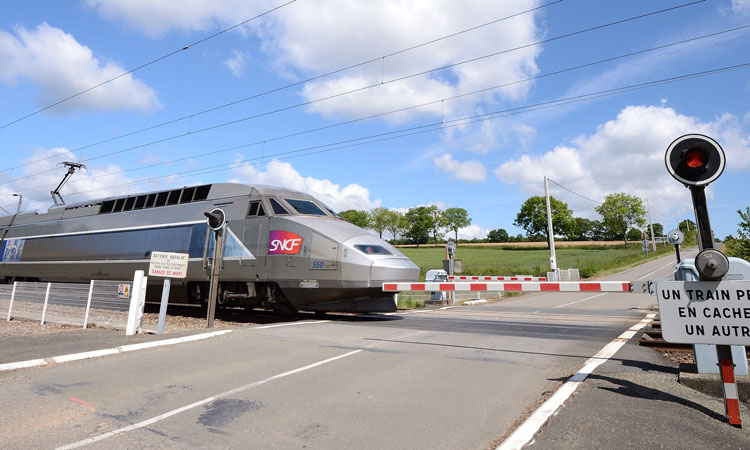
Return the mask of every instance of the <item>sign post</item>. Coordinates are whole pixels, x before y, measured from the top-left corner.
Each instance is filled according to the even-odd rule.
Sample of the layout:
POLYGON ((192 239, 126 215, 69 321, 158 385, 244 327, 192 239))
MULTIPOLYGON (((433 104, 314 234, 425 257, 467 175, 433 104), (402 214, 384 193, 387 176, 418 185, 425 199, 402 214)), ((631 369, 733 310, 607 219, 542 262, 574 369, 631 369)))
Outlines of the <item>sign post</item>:
POLYGON ((162 252, 154 251, 151 254, 148 276, 157 276, 164 277, 164 281, 157 330, 157 334, 163 333, 170 290, 171 284, 171 278, 186 278, 187 272, 189 254, 185 253, 162 252))

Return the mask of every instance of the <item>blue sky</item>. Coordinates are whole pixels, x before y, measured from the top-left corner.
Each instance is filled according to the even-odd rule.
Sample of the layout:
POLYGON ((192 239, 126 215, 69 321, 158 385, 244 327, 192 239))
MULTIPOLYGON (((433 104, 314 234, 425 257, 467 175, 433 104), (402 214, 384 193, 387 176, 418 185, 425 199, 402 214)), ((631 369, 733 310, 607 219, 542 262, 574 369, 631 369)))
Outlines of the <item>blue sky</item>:
POLYGON ((653 220, 673 229, 678 218, 693 217, 688 191, 667 175, 663 160, 668 143, 682 134, 697 132, 715 137, 727 153, 727 170, 708 191, 711 222, 718 237, 736 233, 739 209, 749 205, 746 180, 750 172, 750 66, 612 94, 612 90, 750 63, 750 0, 684 1, 599 1, 589 0, 428 2, 297 0, 270 13, 16 123, 19 118, 281 5, 286 1, 186 0, 179 3, 157 0, 14 1, 3 3, 0 24, 0 148, 0 206, 13 212, 17 193, 24 195, 24 209, 45 210, 51 203, 50 193, 64 174, 60 161, 84 162, 88 169, 75 175, 61 192, 67 202, 201 183, 232 181, 286 186, 313 194, 337 210, 382 207, 401 209, 428 204, 466 208, 474 221, 459 237, 484 237, 490 229, 504 228, 514 235, 522 231, 511 225, 525 198, 542 194, 544 175, 570 190, 552 185, 552 195, 568 203, 576 216, 598 218, 593 208, 607 193, 624 192, 650 200, 653 220), (584 30, 681 5, 686 6, 589 31, 584 30))

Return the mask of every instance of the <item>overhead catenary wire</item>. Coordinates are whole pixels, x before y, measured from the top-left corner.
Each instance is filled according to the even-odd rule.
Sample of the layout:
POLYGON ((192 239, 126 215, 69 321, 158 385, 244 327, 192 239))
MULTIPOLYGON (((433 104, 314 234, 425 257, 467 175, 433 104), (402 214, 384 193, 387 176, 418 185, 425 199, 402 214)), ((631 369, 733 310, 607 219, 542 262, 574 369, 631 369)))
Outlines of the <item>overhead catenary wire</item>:
MULTIPOLYGON (((733 70, 745 69, 750 67, 750 62, 723 67, 616 88, 584 94, 497 111, 454 119, 441 123, 437 122, 414 127, 327 144, 319 145, 295 150, 291 150, 254 158, 169 174, 163 176, 111 186, 108 188, 119 188, 158 181, 221 171, 264 159, 268 161, 275 159, 287 159, 323 153, 337 150, 412 136, 425 133, 440 131, 446 128, 460 127, 470 124, 518 114, 540 110, 632 91, 725 72, 733 70), (339 147, 323 148, 336 145, 339 147), (378 136, 380 139, 371 139, 378 136)), ((75 195, 98 191, 98 189, 74 192, 66 195, 75 195)), ((41 187, 32 189, 30 191, 46 189, 41 187)))
POLYGON ((563 189, 577 196, 586 200, 597 204, 600 205, 603 203, 589 198, 570 189, 556 182, 548 177, 547 179, 554 184, 563 189))
MULTIPOLYGON (((312 132, 324 130, 387 115, 401 112, 467 96, 481 93, 517 84, 585 68, 666 48, 741 30, 750 28, 750 24, 742 26, 707 34, 642 50, 562 69, 555 71, 478 90, 460 94, 420 104, 355 119, 273 138, 266 139, 245 146, 274 141, 312 132)), ((116 150, 83 160, 88 162, 173 140, 215 129, 283 111, 359 91, 365 88, 359 88, 354 90, 274 110, 265 112, 191 131, 174 135, 137 145, 116 150)), ((43 171, 24 175, 24 177, 39 175, 51 172, 56 169, 50 169, 43 171)), ((191 156, 196 157, 218 153, 214 151, 191 156)), ((9 179, 2 184, 9 184, 19 179, 9 179)), ((180 161, 189 158, 181 158, 161 164, 180 161)), ((235 150, 235 146, 222 151, 235 150)), ((366 88, 374 87, 380 85, 374 85, 366 88)))
MULTIPOLYGON (((478 25, 418 44, 377 57, 373 58, 312 77, 255 94, 183 116, 130 132, 82 146, 71 150, 75 152, 138 134, 188 119, 215 111, 284 90, 368 64, 382 59, 384 64, 385 58, 397 55, 447 39, 454 37, 531 12, 560 3, 564 0, 556 0, 551 2, 478 25)), ((34 163, 54 158, 56 156, 45 157, 6 169, 0 170, 3 172, 26 166, 34 163)), ((249 20, 221 32, 224 32, 248 22, 254 19, 249 20)), ((190 47, 188 46, 169 55, 176 53, 190 47)))
POLYGON ((0 130, 4 129, 17 123, 34 116, 42 112, 55 107, 63 103, 78 97, 107 84, 170 57, 187 50, 204 42, 242 26, 250 22, 280 9, 296 1, 297 0, 290 0, 288 2, 273 8, 253 17, 231 26, 178 49, 149 61, 109 79, 41 108, 5 124, 0 125, 0 130))

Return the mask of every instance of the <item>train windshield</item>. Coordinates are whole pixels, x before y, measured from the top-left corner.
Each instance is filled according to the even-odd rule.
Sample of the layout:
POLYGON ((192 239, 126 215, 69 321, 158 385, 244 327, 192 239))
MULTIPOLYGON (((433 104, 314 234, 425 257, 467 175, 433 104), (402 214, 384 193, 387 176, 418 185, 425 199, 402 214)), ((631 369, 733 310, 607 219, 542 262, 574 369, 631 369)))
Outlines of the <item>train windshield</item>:
POLYGON ((315 215, 326 216, 325 212, 313 202, 308 200, 292 199, 286 198, 285 201, 290 205, 300 214, 311 215, 315 215))
POLYGON ((353 247, 366 254, 373 255, 391 255, 392 253, 382 246, 377 245, 361 244, 357 244, 353 247))

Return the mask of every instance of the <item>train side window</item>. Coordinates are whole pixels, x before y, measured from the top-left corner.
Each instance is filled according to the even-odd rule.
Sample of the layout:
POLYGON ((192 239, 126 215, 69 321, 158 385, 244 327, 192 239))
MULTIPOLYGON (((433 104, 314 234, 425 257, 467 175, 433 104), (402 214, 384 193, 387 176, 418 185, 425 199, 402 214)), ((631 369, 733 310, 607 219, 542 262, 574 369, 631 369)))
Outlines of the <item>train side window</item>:
POLYGON ((166 204, 169 205, 173 205, 178 204, 181 192, 181 190, 174 190, 169 192, 169 196, 166 204))
POLYGON ((258 216, 265 216, 265 212, 262 203, 260 203, 258 209, 258 216))
POLYGON ((125 199, 123 198, 119 199, 117 199, 114 207, 113 212, 118 212, 122 211, 122 208, 125 202, 125 199))
POLYGON ((153 193, 152 194, 148 194, 148 195, 144 208, 149 208, 153 207, 157 196, 157 194, 153 193))
POLYGON ((250 216, 257 216, 259 202, 255 201, 256 202, 250 202, 249 210, 247 215, 250 216))
POLYGON ((288 215, 289 213, 277 200, 273 198, 269 198, 269 201, 273 210, 274 214, 281 215, 288 215))
POLYGON ((198 186, 196 189, 195 195, 193 201, 197 201, 206 200, 208 197, 209 192, 211 187, 211 185, 204 185, 202 186, 198 186))
POLYGON ((135 204, 133 209, 137 210, 138 209, 142 209, 144 206, 147 197, 146 195, 142 195, 137 197, 136 198, 135 204))
POLYGON ((99 212, 99 214, 111 213, 114 206, 115 202, 114 200, 110 200, 103 202, 99 212))
POLYGON ((183 193, 180 202, 180 204, 192 202, 193 200, 193 196, 195 192, 196 188, 194 187, 188 187, 183 190, 183 193))
POLYGON ((127 211, 131 210, 132 209, 136 199, 135 197, 128 197, 125 202, 124 210, 127 211))
POLYGON ((169 192, 161 192, 157 194, 156 203, 155 201, 154 207, 157 207, 164 206, 166 203, 169 192))

